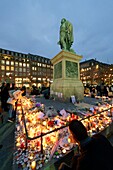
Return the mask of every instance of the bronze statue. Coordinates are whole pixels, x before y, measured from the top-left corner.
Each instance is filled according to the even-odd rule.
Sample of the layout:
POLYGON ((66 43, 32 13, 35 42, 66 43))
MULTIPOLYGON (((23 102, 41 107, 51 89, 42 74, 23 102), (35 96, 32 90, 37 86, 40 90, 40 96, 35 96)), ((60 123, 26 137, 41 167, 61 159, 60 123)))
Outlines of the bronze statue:
POLYGON ((73 43, 74 40, 73 35, 73 27, 71 23, 64 18, 61 20, 60 33, 60 39, 58 43, 60 46, 62 50, 73 51, 71 52, 75 51, 71 49, 71 47, 73 43))

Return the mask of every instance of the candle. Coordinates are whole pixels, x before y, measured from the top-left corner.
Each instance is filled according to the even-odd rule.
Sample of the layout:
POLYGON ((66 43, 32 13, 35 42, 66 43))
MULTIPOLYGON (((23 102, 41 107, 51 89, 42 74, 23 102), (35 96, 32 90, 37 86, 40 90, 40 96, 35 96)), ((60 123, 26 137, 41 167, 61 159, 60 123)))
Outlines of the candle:
POLYGON ((36 161, 33 161, 31 164, 31 169, 34 170, 36 169, 36 161))
POLYGON ((17 129, 18 132, 20 130, 20 126, 18 124, 17 129))
POLYGON ((65 155, 66 151, 64 148, 62 151, 65 155))

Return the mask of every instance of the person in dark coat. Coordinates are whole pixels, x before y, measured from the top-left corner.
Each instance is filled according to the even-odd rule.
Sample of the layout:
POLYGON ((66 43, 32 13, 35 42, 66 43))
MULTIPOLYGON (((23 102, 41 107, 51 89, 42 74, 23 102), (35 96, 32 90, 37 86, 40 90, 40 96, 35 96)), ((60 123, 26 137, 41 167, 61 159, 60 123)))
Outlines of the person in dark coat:
POLYGON ((7 83, 3 82, 1 88, 0 86, 1 92, 1 108, 4 109, 4 93, 3 92, 6 84, 7 83))
POLYGON ((71 166, 69 166, 64 163, 61 164, 58 170, 113 170, 113 148, 112 146, 106 137, 100 134, 95 134, 94 136, 90 137, 88 136, 87 131, 84 125, 80 121, 76 120, 72 120, 69 125, 69 130, 72 136, 73 141, 78 143, 80 148, 80 152, 74 156, 72 161, 71 166))
POLYGON ((25 96, 26 94, 26 87, 24 85, 21 89, 22 92, 23 90, 22 96, 25 96))
POLYGON ((10 96, 9 95, 10 84, 8 82, 4 88, 3 87, 2 94, 2 102, 4 111, 8 111, 8 106, 7 101, 10 96))

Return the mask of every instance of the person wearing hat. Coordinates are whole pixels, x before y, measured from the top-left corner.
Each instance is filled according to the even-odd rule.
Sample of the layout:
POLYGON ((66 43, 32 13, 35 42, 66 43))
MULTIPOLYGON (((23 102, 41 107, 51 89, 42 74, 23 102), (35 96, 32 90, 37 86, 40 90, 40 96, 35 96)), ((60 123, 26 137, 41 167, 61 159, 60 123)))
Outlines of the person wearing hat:
POLYGON ((79 154, 75 155, 72 160, 71 165, 72 166, 69 166, 64 163, 61 164, 58 170, 113 170, 113 148, 112 146, 106 137, 100 134, 99 133, 94 135, 91 137, 89 137, 87 132, 86 128, 81 121, 76 120, 72 120, 69 125, 69 131, 71 135, 72 140, 76 143, 77 142, 79 146, 79 154))

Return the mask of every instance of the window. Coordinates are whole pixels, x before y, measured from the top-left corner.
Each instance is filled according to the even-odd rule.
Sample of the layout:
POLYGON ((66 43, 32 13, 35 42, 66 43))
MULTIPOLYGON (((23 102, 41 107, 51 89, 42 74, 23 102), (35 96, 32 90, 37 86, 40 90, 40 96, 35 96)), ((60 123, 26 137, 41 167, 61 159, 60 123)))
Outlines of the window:
POLYGON ((27 68, 27 72, 30 72, 30 69, 27 68))
POLYGON ((18 53, 15 53, 15 56, 18 56, 18 53))
POLYGON ((1 60, 1 64, 5 64, 5 61, 3 60, 1 60))
POLYGON ((96 65, 96 69, 100 68, 99 67, 99 65, 96 65))
POLYGON ((47 68, 50 68, 50 65, 47 65, 47 68))
POLYGON ((19 63, 19 66, 22 66, 22 63, 19 63))
POLYGON ((15 70, 14 69, 14 67, 11 67, 11 71, 15 70))
POLYGON ((23 67, 26 67, 26 63, 23 63, 23 67))
POLYGON ((15 62, 11 61, 11 65, 14 65, 14 63, 15 62))
POLYGON ((15 66, 18 66, 18 62, 15 62, 15 66))
POLYGON ((19 71, 22 72, 22 68, 19 68, 19 71))
POLYGON ((1 66, 1 70, 5 70, 5 66, 1 66))
POLYGON ((19 68, 15 67, 15 71, 18 71, 18 69, 19 68))
POLYGON ((22 76, 22 73, 17 74, 20 76, 22 76))
POLYGON ((43 67, 46 67, 46 64, 42 64, 43 67))
POLYGON ((27 67, 29 67, 29 64, 27 64, 27 67))
POLYGON ((9 61, 6 61, 6 65, 9 65, 9 61))
POLYGON ((2 53, 5 54, 5 50, 2 50, 2 53))
POLYGON ((26 72, 26 68, 23 68, 23 72, 26 72))
POLYGON ((6 66, 6 70, 10 70, 10 67, 8 66, 6 66))
POLYGON ((9 54, 9 51, 7 51, 7 54, 9 54))
POLYGON ((26 76, 26 73, 23 73, 23 76, 26 76))

